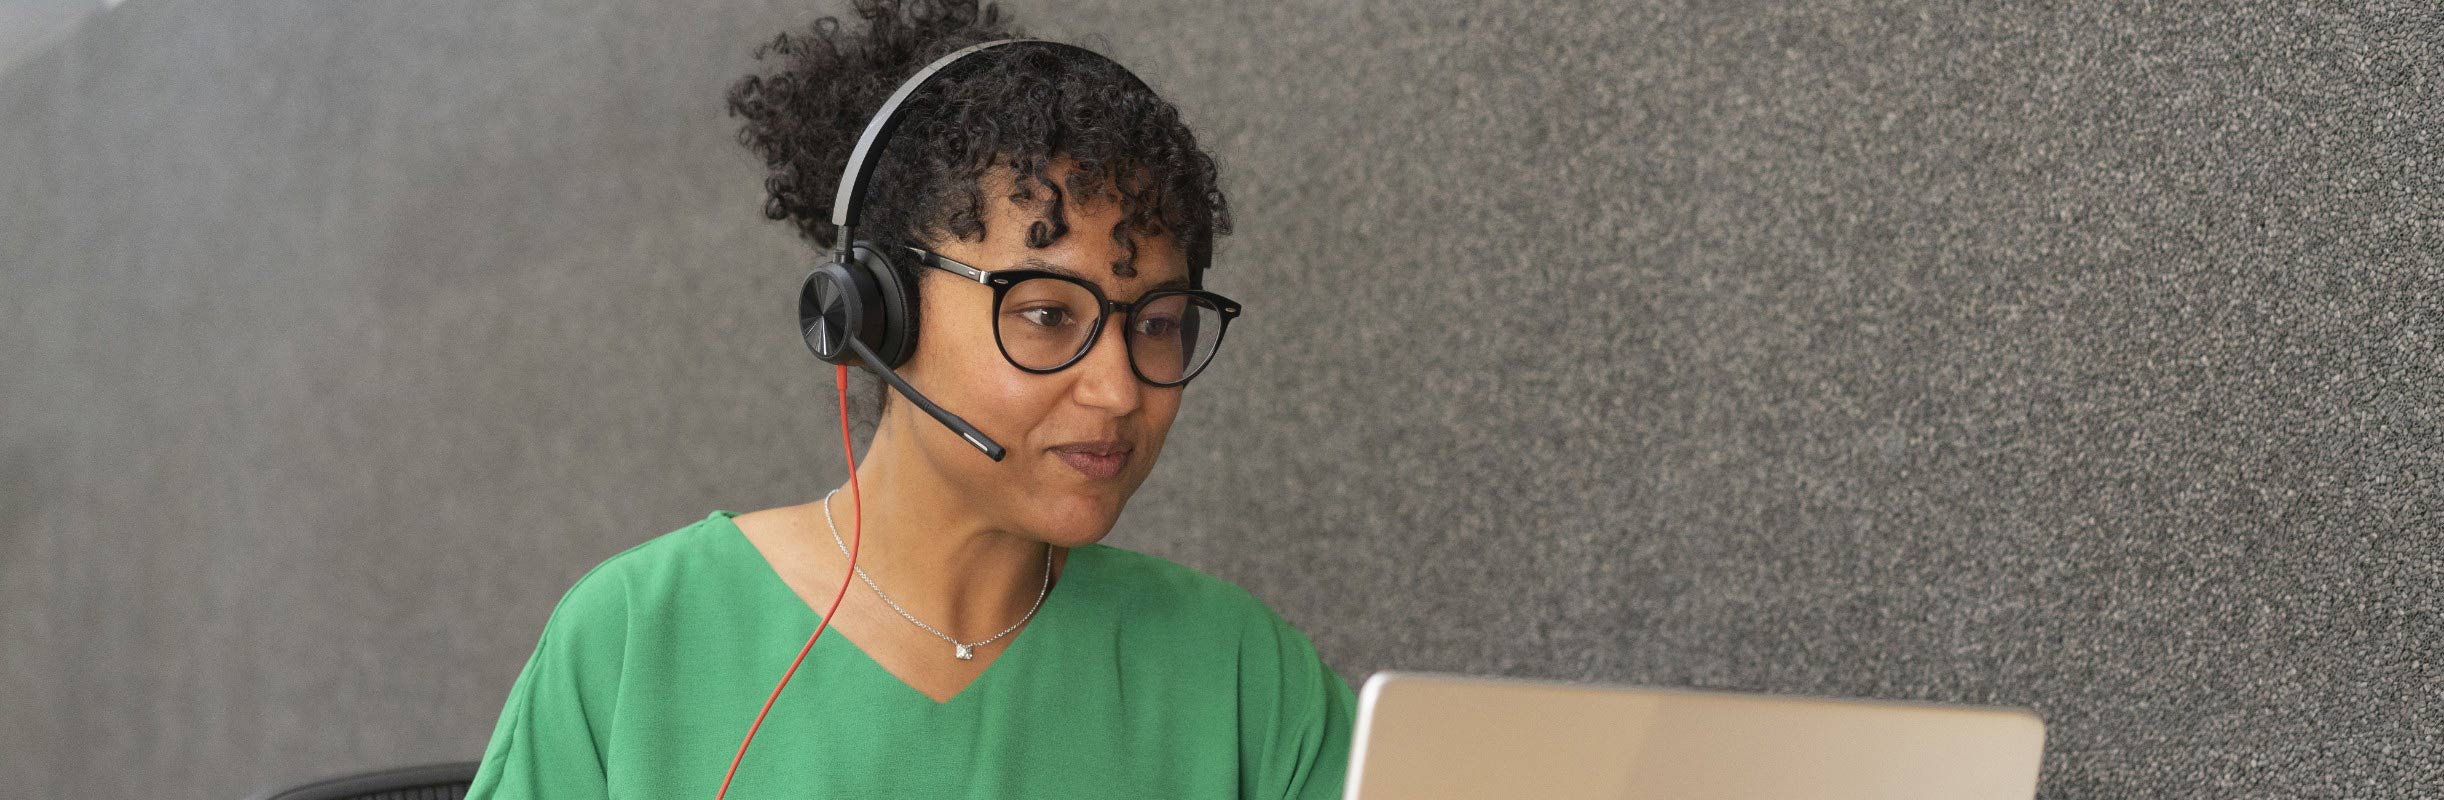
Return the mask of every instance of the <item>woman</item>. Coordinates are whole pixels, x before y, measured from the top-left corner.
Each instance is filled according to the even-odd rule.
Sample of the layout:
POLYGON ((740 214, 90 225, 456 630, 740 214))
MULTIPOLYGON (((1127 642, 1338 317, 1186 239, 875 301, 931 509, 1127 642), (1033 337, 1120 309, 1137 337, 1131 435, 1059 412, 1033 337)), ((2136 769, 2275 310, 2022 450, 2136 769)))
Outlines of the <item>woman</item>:
MULTIPOLYGON (((995 462, 906 402, 868 384, 880 411, 851 483, 800 504, 739 514, 723 510, 606 559, 577 581, 556 607, 501 713, 469 798, 882 797, 937 798, 1329 798, 1340 797, 1354 704, 1350 687, 1321 662, 1308 639, 1245 590, 1171 562, 1099 543, 1155 464, 1194 367, 1165 374, 1143 342, 1166 324, 1150 305, 1128 306, 1147 292, 1202 284, 1189 252, 1230 228, 1214 167, 1170 104, 1136 86, 1117 67, 1044 47, 1013 43, 966 58, 908 101, 905 121, 876 169, 857 237, 939 255, 893 261, 918 288, 916 349, 898 373, 919 390, 1008 448, 995 462), (1067 354, 1029 351, 1022 337, 1092 329, 1094 310, 1038 301, 1060 291, 1094 293, 1127 306, 1067 354), (1036 269, 1068 276, 1002 293, 949 272, 1036 269), (772 692, 831 602, 850 589, 779 695, 772 692), (769 697, 772 704, 742 756, 741 743, 769 697), (844 586, 853 540, 859 579, 844 586)), ((994 9, 969 2, 915 8, 861 1, 862 34, 827 18, 756 51, 781 56, 776 72, 745 77, 729 90, 730 111, 746 120, 739 139, 770 164, 768 213, 828 252, 837 231, 827 217, 834 186, 866 120, 910 73, 967 44, 1019 36, 994 9)))

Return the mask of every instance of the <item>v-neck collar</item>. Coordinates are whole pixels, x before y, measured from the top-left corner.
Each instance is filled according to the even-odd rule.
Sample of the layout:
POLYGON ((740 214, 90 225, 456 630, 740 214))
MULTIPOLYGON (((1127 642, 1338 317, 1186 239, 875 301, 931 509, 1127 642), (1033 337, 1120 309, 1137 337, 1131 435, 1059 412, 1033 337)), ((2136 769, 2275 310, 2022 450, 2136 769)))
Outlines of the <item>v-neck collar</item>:
MULTIPOLYGON (((1079 566, 1092 558, 1081 559, 1081 555, 1096 546, 1071 547, 1056 585, 1049 590, 1029 623, 1004 640, 1004 651, 949 698, 938 701, 901 679, 840 631, 827 629, 824 638, 835 640, 890 683, 934 709, 948 708, 971 695, 979 694, 978 687, 997 674, 1009 671, 1006 662, 1032 651, 1023 644, 1043 637, 1032 635, 1048 622, 1060 616, 1068 603, 1059 599, 1076 591, 1063 592, 1079 575, 1079 566)), ((806 623, 809 631, 823 616, 782 579, 777 569, 735 523, 736 512, 716 509, 709 516, 719 520, 725 539, 734 544, 740 555, 753 562, 760 581, 767 590, 777 591, 806 623)))

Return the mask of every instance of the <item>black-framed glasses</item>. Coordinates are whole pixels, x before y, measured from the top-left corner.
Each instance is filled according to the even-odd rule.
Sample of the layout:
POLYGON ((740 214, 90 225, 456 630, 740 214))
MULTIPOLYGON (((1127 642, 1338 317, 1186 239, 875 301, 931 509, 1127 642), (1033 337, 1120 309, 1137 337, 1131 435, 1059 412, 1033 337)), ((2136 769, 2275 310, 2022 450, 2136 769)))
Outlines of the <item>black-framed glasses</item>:
POLYGON ((1231 320, 1240 314, 1240 304, 1216 293, 1194 289, 1164 289, 1147 292, 1131 303, 1111 302, 1093 282, 1066 274, 1030 269, 986 271, 921 247, 906 246, 925 264, 993 288, 992 318, 997 345, 1011 365, 1036 375, 1056 372, 1077 363, 1092 348, 1109 314, 1120 313, 1130 322, 1123 340, 1133 372, 1145 383, 1165 387, 1183 385, 1210 363, 1231 320))

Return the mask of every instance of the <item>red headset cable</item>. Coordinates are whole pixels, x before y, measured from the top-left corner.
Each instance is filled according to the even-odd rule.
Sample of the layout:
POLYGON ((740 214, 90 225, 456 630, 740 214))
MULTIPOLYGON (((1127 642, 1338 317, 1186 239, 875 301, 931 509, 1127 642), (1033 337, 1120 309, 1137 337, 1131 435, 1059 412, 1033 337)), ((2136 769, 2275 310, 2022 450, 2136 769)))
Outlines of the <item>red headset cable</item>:
POLYGON ((825 629, 844 596, 855 568, 862 541, 862 503, 859 494, 854 455, 851 447, 849 421, 846 409, 846 386, 848 382, 848 366, 836 365, 835 376, 838 393, 843 450, 849 472, 854 518, 849 558, 849 571, 841 580, 841 589, 822 616, 814 632, 775 688, 750 728, 726 774, 715 800, 722 800, 748 747, 761 723, 797 668, 825 629))

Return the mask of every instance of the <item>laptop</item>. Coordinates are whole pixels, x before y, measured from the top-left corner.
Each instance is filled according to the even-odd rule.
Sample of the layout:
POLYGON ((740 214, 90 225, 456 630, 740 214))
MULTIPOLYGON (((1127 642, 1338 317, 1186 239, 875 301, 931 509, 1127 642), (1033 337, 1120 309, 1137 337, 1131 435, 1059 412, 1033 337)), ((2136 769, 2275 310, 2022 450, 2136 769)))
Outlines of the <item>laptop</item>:
POLYGON ((2033 800, 2044 743, 2044 722, 2029 709, 1572 683, 1405 672, 1378 672, 1362 688, 1344 800, 1465 800, 1530 797, 1545 800, 1937 800, 2033 800))

